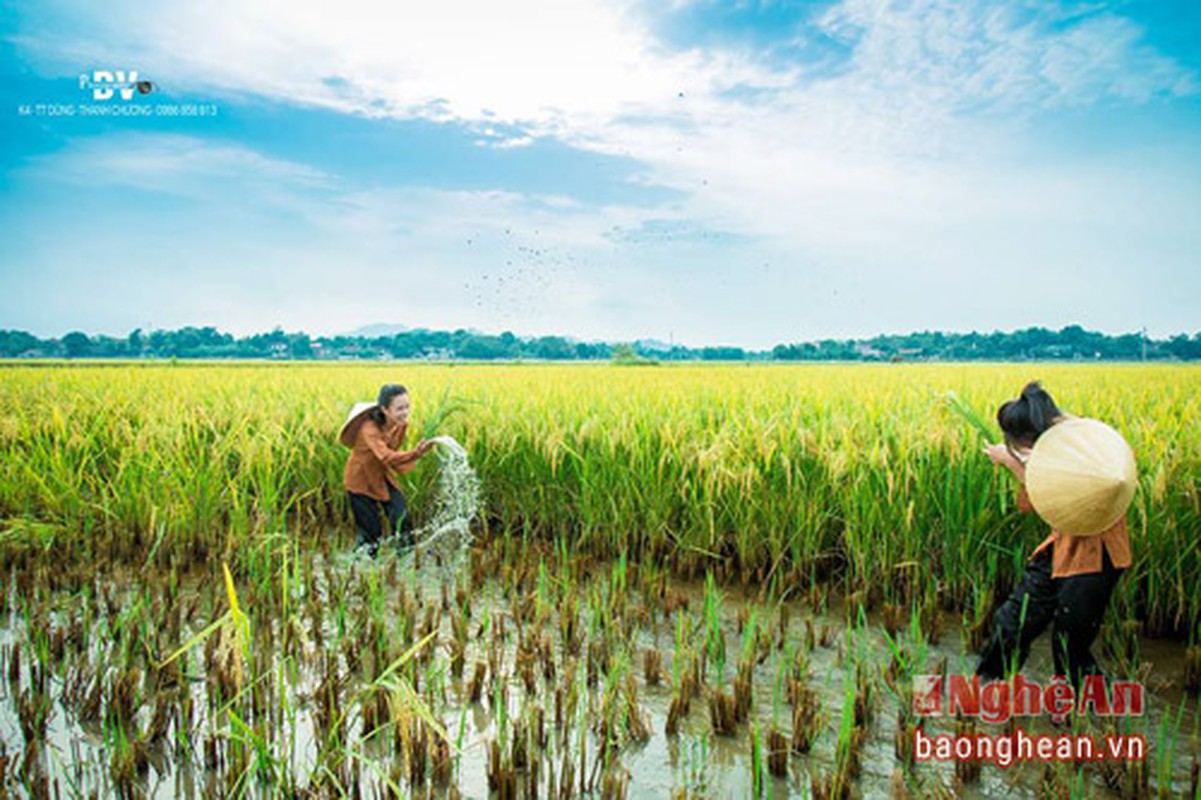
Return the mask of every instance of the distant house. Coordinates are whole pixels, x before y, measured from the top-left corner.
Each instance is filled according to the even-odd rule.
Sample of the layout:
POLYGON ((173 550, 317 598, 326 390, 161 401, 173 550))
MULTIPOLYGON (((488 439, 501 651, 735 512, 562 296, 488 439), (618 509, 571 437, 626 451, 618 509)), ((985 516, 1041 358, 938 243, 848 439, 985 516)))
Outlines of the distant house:
POLYGON ((285 343, 275 343, 270 346, 270 352, 272 358, 280 359, 287 358, 288 354, 288 345, 285 343))

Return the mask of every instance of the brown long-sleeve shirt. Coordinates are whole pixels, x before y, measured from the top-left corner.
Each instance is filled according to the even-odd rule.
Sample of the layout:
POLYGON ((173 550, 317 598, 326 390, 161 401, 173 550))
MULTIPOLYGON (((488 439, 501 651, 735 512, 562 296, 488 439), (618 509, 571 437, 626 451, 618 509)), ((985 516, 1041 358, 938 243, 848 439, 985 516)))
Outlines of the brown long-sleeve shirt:
MULTIPOLYGON (((1100 572, 1103 568, 1102 548, 1107 551, 1114 567, 1120 569, 1132 566, 1132 556, 1126 519, 1124 514, 1116 523, 1100 534, 1089 536, 1075 536, 1054 530, 1041 542, 1031 555, 1031 559, 1047 548, 1052 547, 1052 577, 1057 578, 1100 572)), ((1025 486, 1019 485, 1017 504, 1020 511, 1029 512, 1034 510, 1025 486)))
POLYGON ((407 432, 407 425, 397 424, 385 421, 383 429, 372 418, 367 418, 359 426, 351 453, 344 470, 344 486, 350 492, 365 495, 385 502, 390 498, 389 485, 399 488, 393 472, 406 473, 415 466, 417 459, 415 452, 398 450, 407 432))

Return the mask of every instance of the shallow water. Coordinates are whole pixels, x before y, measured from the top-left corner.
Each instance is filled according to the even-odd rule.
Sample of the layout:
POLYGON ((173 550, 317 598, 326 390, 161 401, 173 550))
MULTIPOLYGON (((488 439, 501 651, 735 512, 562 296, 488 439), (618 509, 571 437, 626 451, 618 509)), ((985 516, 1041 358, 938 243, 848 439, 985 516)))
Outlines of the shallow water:
MULTIPOLYGON (((797 595, 781 603, 763 603, 734 589, 724 589, 718 621, 728 655, 722 684, 728 688, 736 670, 748 616, 752 611, 772 639, 753 671, 751 717, 730 736, 715 736, 704 698, 718 680, 715 666, 706 668, 707 686, 673 736, 666 734, 677 620, 683 615, 689 625, 684 648, 695 651, 704 634, 705 585, 665 581, 651 571, 620 570, 611 564, 590 565, 570 592, 561 582, 577 579, 549 566, 539 583, 522 565, 490 560, 472 584, 466 563, 455 573, 414 558, 376 561, 303 555, 292 609, 256 615, 252 591, 237 589, 253 617, 246 685, 274 683, 270 713, 248 723, 267 739, 260 758, 275 763, 275 783, 232 775, 227 752, 225 768, 206 768, 206 740, 229 743, 249 736, 231 718, 209 706, 203 642, 184 658, 193 710, 191 747, 175 746, 181 727, 175 720, 165 741, 146 747, 147 765, 133 781, 114 780, 117 725, 79 719, 78 704, 68 698, 73 669, 90 669, 107 687, 131 663, 154 672, 142 649, 157 650, 161 659, 226 610, 225 588, 218 576, 195 574, 184 580, 175 605, 188 608, 179 638, 164 647, 155 638, 153 612, 139 618, 135 612, 165 579, 152 573, 122 572, 95 579, 92 590, 54 594, 47 602, 19 597, 11 579, 5 581, 9 608, 0 625, 0 737, 7 762, 1 781, 12 792, 40 794, 35 781, 18 777, 25 746, 16 701, 34 682, 32 663, 44 663, 50 707, 44 747, 37 759, 51 794, 126 792, 153 797, 202 797, 238 791, 261 796, 311 784, 322 747, 315 716, 324 659, 332 658, 343 681, 339 696, 348 713, 350 767, 338 776, 357 780, 364 796, 379 794, 398 760, 391 742, 363 740, 351 698, 368 680, 348 662, 363 655, 352 643, 358 626, 381 618, 397 629, 442 610, 432 660, 421 668, 420 689, 454 743, 462 744, 451 782, 464 797, 489 796, 487 744, 500 735, 497 694, 485 691, 480 703, 467 702, 467 685, 476 662, 487 662, 492 633, 502 625, 508 635, 497 643, 507 729, 531 706, 542 706, 548 730, 538 782, 543 796, 550 772, 558 774, 565 748, 578 774, 582 741, 585 773, 593 776, 599 742, 595 727, 607 691, 631 676, 649 736, 644 742, 624 741, 605 769, 628 776, 628 797, 663 797, 687 788, 697 796, 752 797, 751 721, 765 740, 773 722, 789 737, 793 716, 778 678, 788 651, 807 653, 810 678, 824 721, 809 755, 789 755, 787 776, 766 778, 764 792, 774 797, 809 796, 811 781, 833 772, 845 682, 858 656, 874 689, 855 791, 862 797, 890 796, 899 769, 893 742, 900 703, 881 678, 890 650, 880 616, 867 614, 864 626, 847 627, 841 598, 828 594, 824 611, 797 595), (545 602, 545 634, 553 645, 556 680, 536 677, 536 692, 528 694, 515 661, 519 633, 535 626, 521 620, 521 604, 545 602), (569 599, 575 599, 583 635, 577 670, 581 710, 559 731, 553 724, 554 693, 569 665, 557 627, 569 599), (90 602, 92 636, 75 656, 37 658, 39 631, 65 630, 82 621, 90 602), (448 672, 456 580, 471 608, 462 680, 448 672), (605 641, 610 625, 625 632, 594 686, 586 688, 588 645, 605 641), (661 650, 664 678, 658 687, 647 684, 642 663, 647 649, 661 650), (281 646, 287 626, 305 628, 316 626, 290 652, 281 646), (115 599, 103 602, 101 585, 126 587, 115 599), (135 631, 122 641, 120 619, 125 613, 135 631), (9 670, 18 649, 23 657, 19 669, 9 670), (374 580, 377 590, 359 595, 374 580)), ((1132 725, 1147 735, 1153 754, 1151 783, 1170 782, 1172 794, 1188 792, 1197 727, 1197 703, 1181 696, 1183 647, 1179 642, 1141 641, 1142 664, 1149 665, 1147 714, 1132 725), (1181 712, 1177 734, 1161 735, 1165 715, 1181 712)), ((977 781, 957 786, 951 763, 919 763, 907 783, 914 796, 932 793, 936 784, 967 797, 1038 797, 1045 765, 1034 762, 1005 769, 985 765, 977 781)), ((965 650, 957 616, 943 615, 941 640, 925 646, 924 671, 945 660, 949 672, 970 673, 975 659, 965 650)), ((1024 675, 1045 682, 1051 671, 1047 636, 1036 642, 1024 675)), ((148 677, 140 683, 146 697, 126 735, 133 740, 149 729, 154 706, 148 677)), ((1116 798, 1092 769, 1084 772, 1085 795, 1116 798)), ((929 732, 951 732, 954 721, 944 717, 926 721, 929 732)), ((1045 717, 1025 729, 1057 732, 1045 717)), ((589 796, 602 796, 598 776, 589 796)))

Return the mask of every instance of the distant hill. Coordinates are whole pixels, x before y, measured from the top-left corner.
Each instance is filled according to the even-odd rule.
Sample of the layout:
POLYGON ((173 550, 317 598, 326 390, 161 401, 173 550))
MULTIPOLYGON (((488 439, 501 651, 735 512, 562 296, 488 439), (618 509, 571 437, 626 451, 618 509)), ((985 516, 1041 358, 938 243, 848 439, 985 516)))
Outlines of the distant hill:
POLYGON ((646 338, 648 339, 639 339, 634 342, 635 347, 644 352, 670 352, 674 346, 661 340, 646 338))
POLYGON ((404 333, 410 330, 407 326, 398 324, 382 323, 373 323, 339 335, 354 337, 372 338, 394 336, 400 333, 404 333))

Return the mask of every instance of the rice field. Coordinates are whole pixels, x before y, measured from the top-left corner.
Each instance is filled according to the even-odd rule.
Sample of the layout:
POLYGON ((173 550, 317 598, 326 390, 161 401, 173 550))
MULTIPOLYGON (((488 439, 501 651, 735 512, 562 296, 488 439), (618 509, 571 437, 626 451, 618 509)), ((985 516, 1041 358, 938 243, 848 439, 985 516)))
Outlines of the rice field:
MULTIPOLYGON (((1177 366, 1052 365, 558 366, 530 365, 111 365, 0 366, 0 791, 32 796, 788 796, 1174 796, 1196 792, 1201 572, 1201 368, 1177 366), (1135 564, 1120 581, 1096 650, 1114 674, 1144 679, 1154 698, 1146 718, 1124 721, 1156 744, 1149 762, 1076 771, 1065 764, 1005 769, 915 763, 904 744, 916 723, 907 710, 911 674, 969 670, 995 607, 1044 533, 1037 519, 1015 513, 1012 485, 979 453, 983 438, 953 406, 991 420, 995 407, 1033 377, 1042 380, 1064 410, 1105 420, 1124 433, 1138 456, 1141 484, 1129 517, 1135 564), (387 382, 404 382, 413 394, 413 436, 451 435, 464 445, 481 480, 484 502, 470 559, 445 563, 438 554, 371 564, 346 556, 354 537, 340 479, 346 454, 334 437, 348 407, 387 382)), ((425 463, 405 479, 410 506, 421 522, 437 476, 425 463)), ((1027 671, 1048 671, 1041 640, 1027 671)))

